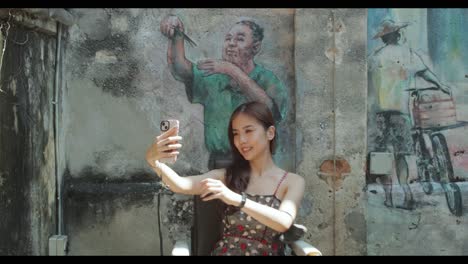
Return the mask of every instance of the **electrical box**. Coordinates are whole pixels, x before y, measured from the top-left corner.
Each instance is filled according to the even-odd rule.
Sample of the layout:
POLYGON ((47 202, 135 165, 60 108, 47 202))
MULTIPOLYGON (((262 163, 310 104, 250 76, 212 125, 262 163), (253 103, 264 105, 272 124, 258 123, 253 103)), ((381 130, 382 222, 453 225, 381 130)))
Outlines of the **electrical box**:
POLYGON ((49 256, 66 256, 68 238, 64 235, 54 235, 49 238, 49 256))
POLYGON ((393 153, 387 152, 371 152, 370 155, 370 172, 371 174, 384 175, 388 175, 392 174, 393 166, 393 161, 394 157, 393 153))

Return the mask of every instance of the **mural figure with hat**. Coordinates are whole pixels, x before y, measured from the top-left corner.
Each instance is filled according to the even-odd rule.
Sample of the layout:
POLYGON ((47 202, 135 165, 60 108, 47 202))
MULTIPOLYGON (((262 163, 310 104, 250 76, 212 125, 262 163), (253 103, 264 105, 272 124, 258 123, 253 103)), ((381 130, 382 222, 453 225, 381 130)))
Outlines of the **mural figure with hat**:
MULTIPOLYGON (((437 77, 425 63, 420 55, 401 41, 401 30, 407 27, 409 23, 396 23, 392 20, 383 20, 380 25, 373 39, 381 39, 384 45, 374 51, 369 59, 368 72, 369 98, 375 98, 370 104, 370 113, 375 114, 376 126, 376 134, 370 136, 373 140, 375 151, 387 152, 391 146, 395 162, 396 174, 400 185, 404 192, 404 202, 396 207, 410 210, 414 209, 414 199, 409 184, 409 178, 408 157, 413 154, 413 141, 411 131, 412 126, 410 114, 410 93, 406 90, 413 87, 416 79, 427 82, 428 86, 435 86, 446 94, 451 94, 451 88, 441 83, 437 77)), ((381 181, 386 194, 384 204, 388 207, 393 207, 392 194, 392 175, 381 175, 381 181)))

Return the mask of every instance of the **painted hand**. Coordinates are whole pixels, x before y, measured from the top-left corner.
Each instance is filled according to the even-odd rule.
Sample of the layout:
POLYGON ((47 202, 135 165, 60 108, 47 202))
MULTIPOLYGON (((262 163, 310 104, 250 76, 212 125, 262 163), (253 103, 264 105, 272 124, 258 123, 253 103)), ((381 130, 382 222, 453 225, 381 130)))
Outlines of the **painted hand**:
POLYGON ((175 156, 179 154, 178 150, 183 146, 177 142, 183 139, 181 136, 175 136, 177 131, 177 127, 174 127, 156 137, 153 142, 147 150, 146 155, 146 160, 151 167, 155 168, 155 162, 163 158, 169 158, 175 156))
POLYGON ((449 95, 452 95, 452 91, 451 87, 447 86, 449 85, 442 84, 439 88, 445 93, 449 95))
POLYGON ((224 185, 222 181, 214 179, 208 178, 201 181, 200 183, 202 187, 202 191, 200 196, 203 201, 207 201, 215 199, 220 199, 225 203, 229 205, 238 205, 240 201, 240 195, 232 191, 224 185))
POLYGON ((183 24, 179 18, 177 16, 173 15, 169 15, 162 20, 160 24, 160 29, 161 33, 167 37, 172 39, 174 37, 176 30, 175 31, 176 27, 179 31, 184 32, 184 28, 183 24))
POLYGON ((202 60, 197 63, 197 68, 203 72, 205 77, 216 73, 226 74, 231 76, 233 74, 231 74, 235 66, 235 65, 227 61, 214 59, 205 59, 207 60, 202 60))

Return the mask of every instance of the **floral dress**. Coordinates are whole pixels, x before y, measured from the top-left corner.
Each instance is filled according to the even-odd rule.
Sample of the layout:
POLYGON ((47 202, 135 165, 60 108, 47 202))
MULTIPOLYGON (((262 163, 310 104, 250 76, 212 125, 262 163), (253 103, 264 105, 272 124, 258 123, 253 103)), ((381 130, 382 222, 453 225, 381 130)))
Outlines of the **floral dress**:
MULTIPOLYGON (((284 255, 284 244, 279 239, 280 233, 262 224, 252 217, 240 210, 238 210, 231 214, 225 213, 223 221, 224 230, 221 239, 215 245, 211 255, 238 255, 253 256, 257 255, 264 256, 269 256, 284 255)), ((273 195, 254 195, 246 194, 248 198, 262 204, 278 209, 282 201, 276 197, 276 192, 287 174, 287 171, 281 179, 273 195)))

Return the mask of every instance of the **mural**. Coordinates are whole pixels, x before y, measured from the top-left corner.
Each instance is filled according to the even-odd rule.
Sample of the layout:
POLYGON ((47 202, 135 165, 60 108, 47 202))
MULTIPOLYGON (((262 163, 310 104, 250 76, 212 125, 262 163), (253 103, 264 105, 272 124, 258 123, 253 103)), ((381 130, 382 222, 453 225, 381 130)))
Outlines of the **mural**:
POLYGON ((449 210, 453 215, 459 216, 463 214, 463 184, 468 175, 468 156, 464 154, 468 148, 468 141, 465 136, 468 123, 466 97, 468 93, 467 80, 464 72, 468 60, 462 60, 468 50, 468 38, 462 35, 461 25, 468 26, 466 10, 425 10, 370 9, 368 15, 368 86, 369 91, 368 148, 369 154, 374 152, 391 153, 393 158, 393 172, 385 174, 369 174, 368 181, 370 185, 381 182, 385 197, 383 202, 386 207, 412 210, 425 203, 415 198, 414 188, 422 189, 427 196, 433 194, 435 189, 442 190, 449 210), (403 198, 396 204, 393 195, 397 185, 403 193, 403 198), (450 21, 456 21, 455 25, 460 25, 459 31, 454 30, 453 25, 450 21), (446 58, 451 54, 458 54, 453 57, 453 62, 446 58), (441 57, 441 53, 448 54, 441 57))
POLYGON ((184 31, 184 24, 177 15, 169 15, 162 20, 160 24, 161 33, 169 39, 167 54, 168 62, 171 72, 175 79, 184 83, 188 99, 192 103, 198 103, 204 106, 205 143, 210 155, 209 165, 211 169, 225 166, 230 160, 230 148, 227 133, 229 119, 231 114, 237 106, 247 101, 261 101, 269 105, 277 124, 286 117, 287 110, 287 90, 282 81, 271 71, 253 60, 261 49, 264 31, 261 25, 250 19, 242 19, 234 24, 226 34, 222 47, 222 59, 209 58, 193 62, 186 58, 184 44, 188 43, 193 46, 198 45, 184 31))

